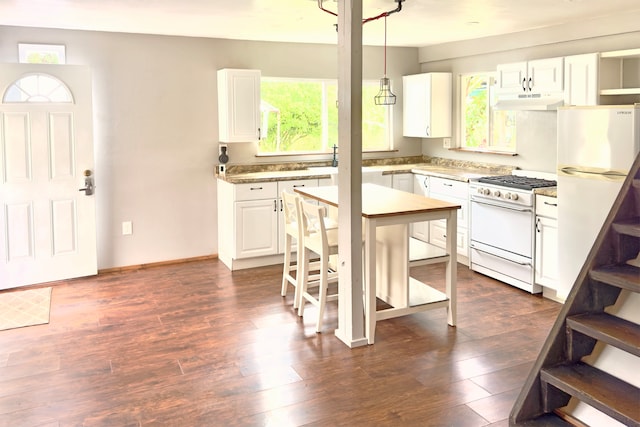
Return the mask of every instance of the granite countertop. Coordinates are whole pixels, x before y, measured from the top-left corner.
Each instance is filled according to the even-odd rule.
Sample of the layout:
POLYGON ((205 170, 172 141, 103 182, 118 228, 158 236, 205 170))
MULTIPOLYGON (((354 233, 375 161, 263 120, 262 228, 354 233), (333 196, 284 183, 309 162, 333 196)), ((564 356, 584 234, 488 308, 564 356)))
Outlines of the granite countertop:
MULTIPOLYGON (((514 167, 508 166, 468 162, 437 158, 408 158, 406 163, 399 159, 379 160, 377 164, 365 164, 362 168, 368 171, 380 171, 383 175, 405 173, 412 173, 430 176, 434 176, 466 182, 472 179, 484 176, 510 174, 514 167)), ((270 165, 238 166, 228 167, 225 176, 216 174, 217 178, 234 184, 320 178, 331 178, 330 173, 323 169, 328 165, 309 164, 306 168, 304 164, 276 164, 270 165)))
POLYGON ((534 190, 534 194, 538 195, 542 195, 550 197, 557 197, 557 187, 546 187, 544 188, 539 188, 534 190))

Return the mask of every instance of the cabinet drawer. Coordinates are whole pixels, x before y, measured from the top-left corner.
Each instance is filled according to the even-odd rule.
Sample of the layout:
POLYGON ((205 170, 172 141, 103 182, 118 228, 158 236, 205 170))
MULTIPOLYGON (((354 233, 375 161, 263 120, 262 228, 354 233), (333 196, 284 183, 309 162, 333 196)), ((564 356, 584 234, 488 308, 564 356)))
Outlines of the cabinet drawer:
POLYGON ((468 197, 468 183, 466 182, 459 181, 434 177, 430 177, 430 193, 432 198, 437 198, 436 194, 443 194, 448 196, 466 200, 468 197))
POLYGON ((289 193, 294 193, 295 188, 303 188, 318 187, 318 179, 305 179, 303 180, 297 180, 279 181, 278 184, 278 190, 277 188, 278 197, 282 197, 282 192, 286 191, 289 193))
POLYGON ((557 203, 557 198, 553 197, 546 196, 540 195, 536 195, 536 199, 535 201, 536 205, 535 209, 536 215, 548 217, 557 219, 558 215, 557 210, 558 210, 557 203))
POLYGON ((235 201, 254 200, 277 198, 278 190, 277 182, 257 182, 259 183, 236 184, 235 187, 235 201))

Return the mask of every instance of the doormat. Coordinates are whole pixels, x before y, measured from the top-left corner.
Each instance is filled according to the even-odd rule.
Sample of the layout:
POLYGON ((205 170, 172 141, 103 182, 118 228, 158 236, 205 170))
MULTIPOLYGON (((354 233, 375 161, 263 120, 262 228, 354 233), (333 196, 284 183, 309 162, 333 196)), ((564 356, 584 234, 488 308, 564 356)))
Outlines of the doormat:
POLYGON ((21 291, 16 291, 0 293, 0 330, 4 330, 49 323, 50 305, 52 287, 39 288, 21 291))

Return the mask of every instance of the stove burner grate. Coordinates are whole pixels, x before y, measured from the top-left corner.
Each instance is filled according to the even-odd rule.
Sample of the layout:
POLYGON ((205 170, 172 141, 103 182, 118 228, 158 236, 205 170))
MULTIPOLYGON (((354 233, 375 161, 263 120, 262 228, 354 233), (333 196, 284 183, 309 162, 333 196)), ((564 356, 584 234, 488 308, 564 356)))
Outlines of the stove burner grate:
POLYGON ((515 175, 504 175, 502 176, 495 176, 481 177, 478 181, 482 183, 496 185, 524 190, 532 190, 536 188, 553 187, 557 185, 556 181, 515 175))

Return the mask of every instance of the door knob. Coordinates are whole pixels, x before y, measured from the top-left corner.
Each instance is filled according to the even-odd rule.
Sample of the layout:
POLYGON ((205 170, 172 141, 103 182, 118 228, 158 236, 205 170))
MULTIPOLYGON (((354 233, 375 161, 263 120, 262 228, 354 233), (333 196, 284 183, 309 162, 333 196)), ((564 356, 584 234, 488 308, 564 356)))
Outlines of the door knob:
POLYGON ((92 174, 90 170, 85 170, 84 174, 85 178, 84 182, 85 186, 84 188, 80 188, 79 191, 84 191, 86 196, 89 196, 94 194, 94 188, 95 188, 93 179, 92 174))

